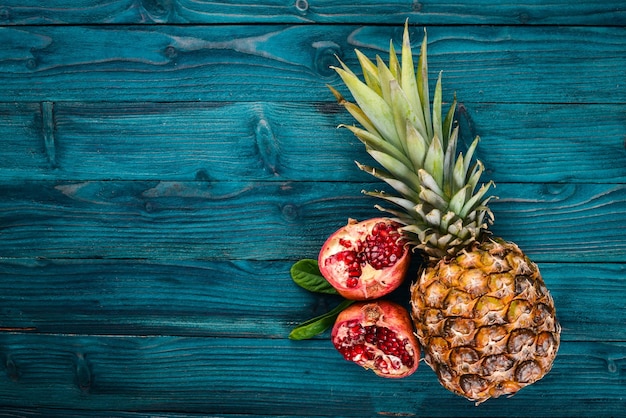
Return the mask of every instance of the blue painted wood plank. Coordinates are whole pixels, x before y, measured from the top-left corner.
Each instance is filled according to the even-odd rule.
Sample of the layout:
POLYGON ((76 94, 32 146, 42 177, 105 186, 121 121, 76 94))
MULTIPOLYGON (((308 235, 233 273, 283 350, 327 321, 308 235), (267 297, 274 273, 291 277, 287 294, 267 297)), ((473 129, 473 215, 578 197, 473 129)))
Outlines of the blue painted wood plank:
MULTIPOLYGON (((292 261, 270 261, 136 260, 58 260, 0 259, 0 276, 11 280, 0 280, 0 328, 47 334, 60 333, 102 335, 160 335, 284 339, 296 324, 329 311, 339 304, 340 298, 306 292, 292 282, 289 273, 292 261)), ((562 340, 567 341, 626 341, 626 312, 623 301, 619 296, 626 293, 626 268, 623 264, 565 263, 540 263, 541 272, 554 298, 558 317, 563 329, 562 340)), ((408 287, 417 275, 419 261, 416 257, 405 283, 388 298, 407 306, 409 298, 408 287)))
MULTIPOLYGON (((193 418, 206 417, 206 414, 189 412, 191 413, 180 412, 162 411, 139 412, 110 410, 89 410, 85 409, 79 410, 75 409, 43 408, 22 408, 4 407, 0 412, 0 417, 21 418, 31 418, 35 417, 52 418, 56 417, 69 418, 82 418, 86 417, 95 418, 161 418, 193 418)), ((228 418, 251 418, 261 415, 247 414, 228 414, 228 418)), ((295 417, 298 415, 288 415, 283 413, 275 416, 284 418, 295 417)))
POLYGON ((626 242, 624 238, 624 222, 622 217, 626 215, 626 203, 621 196, 626 189, 623 185, 598 187, 590 185, 562 184, 547 184, 530 186, 501 184, 494 192, 501 199, 492 204, 496 218, 495 224, 491 229, 496 236, 506 237, 518 243, 522 248, 526 248, 539 260, 554 250, 560 254, 550 261, 560 260, 609 262, 613 260, 619 262, 623 260, 613 259, 610 253, 612 248, 618 253, 624 253, 626 242))
POLYGON ((427 0, 416 1, 388 0, 384 2, 370 0, 360 1, 357 6, 350 0, 295 0, 291 1, 265 0, 252 3, 245 1, 225 1, 197 2, 181 0, 164 1, 144 0, 140 1, 126 0, 107 1, 63 0, 48 1, 43 4, 35 0, 4 0, 0 23, 7 25, 39 24, 132 23, 150 24, 211 23, 343 23, 347 22, 400 24, 408 17, 413 21, 430 24, 493 24, 622 25, 626 22, 626 13, 622 2, 616 0, 575 2, 560 0, 541 1, 540 7, 534 3, 504 2, 493 0, 483 0, 467 3, 427 0))
MULTIPOLYGON (((331 102, 295 103, 273 102, 201 103, 61 103, 48 104, 52 112, 45 121, 42 103, 0 103, 0 180, 40 179, 71 180, 117 179, 122 180, 141 180, 154 179, 180 181, 208 178, 214 181, 242 180, 285 181, 370 181, 370 176, 356 169, 353 160, 375 164, 349 131, 334 129, 341 123, 353 123, 348 113, 331 102), (45 142, 45 137, 52 138, 54 165, 45 142), (46 137, 44 126, 53 126, 46 137)), ((476 135, 482 136, 477 155, 485 164, 489 178, 498 182, 546 182, 626 183, 626 126, 623 122, 623 105, 531 104, 464 103, 458 113, 462 139, 468 146, 476 135)))
MULTIPOLYGON (((251 25, 199 26, 57 26, 0 27, 0 35, 12 48, 0 49, 0 102, 29 101, 200 101, 321 101, 329 99, 325 83, 340 84, 337 75, 327 67, 336 63, 335 55, 343 56, 349 66, 358 66, 352 48, 360 48, 369 56, 387 51, 390 38, 400 41, 401 26, 306 25, 300 26, 251 25)), ((445 71, 445 98, 457 91, 460 101, 519 103, 623 103, 626 99, 626 27, 582 27, 436 26, 429 28, 429 62, 433 77, 441 70, 445 71)), ((413 35, 416 45, 421 37, 421 27, 415 26, 413 35)))
MULTIPOLYGON (((170 411, 134 412, 107 410, 89 410, 85 409, 79 410, 75 409, 41 408, 9 407, 3 407, 0 411, 0 417, 21 418, 32 418, 36 417, 51 418, 57 417, 68 418, 82 418, 86 417, 95 418, 109 418, 113 417, 120 418, 198 418, 198 413, 174 413, 170 411)), ((229 418, 234 418, 243 417, 250 418, 254 415, 229 414, 229 418)), ((288 415, 280 415, 286 418, 288 415)))
POLYGON ((415 415, 442 416, 501 416, 503 411, 523 411, 524 416, 611 416, 623 411, 626 405, 624 397, 625 343, 563 343, 553 369, 542 381, 524 389, 512 398, 491 400, 478 407, 442 388, 431 370, 424 365, 411 377, 398 380, 380 378, 344 360, 328 340, 303 341, 182 337, 119 337, 68 335, 43 335, 2 333, 0 337, 2 363, 8 366, 0 383, 0 403, 8 407, 67 408, 97 410, 200 412, 207 414, 227 414, 329 416, 415 415), (556 398, 560 407, 554 409, 556 398))
POLYGON ((542 105, 463 104, 459 117, 461 135, 468 146, 476 134, 482 138, 475 156, 485 164, 489 177, 497 182, 536 182, 549 183, 553 182, 576 183, 582 181, 608 184, 626 182, 626 127, 623 106, 611 110, 608 106, 580 106, 565 104, 542 105))
POLYGON ((293 327, 300 321, 323 314, 334 308, 341 301, 338 297, 318 295, 305 291, 292 282, 289 273, 291 262, 272 262, 177 260, 36 260, 28 259, 11 261, 4 259, 0 264, 0 274, 13 280, 0 282, 3 327, 20 328, 27 332, 114 335, 176 335, 222 337, 286 338, 293 327))
MULTIPOLYGON (((197 418, 204 414, 182 412, 176 413, 169 411, 136 412, 126 411, 102 410, 90 410, 84 409, 80 410, 76 409, 42 408, 4 407, 0 412, 0 417, 21 418, 31 418, 35 417, 52 418, 56 417, 69 418, 82 418, 86 417, 95 418, 109 418, 113 417, 120 418, 197 418)), ((228 418, 251 418, 256 415, 244 414, 229 414, 228 418)), ((289 415, 281 414, 280 417, 287 418, 289 415)))
MULTIPOLYGON (((338 182, 174 182, 144 181, 44 182, 0 183, 0 223, 4 239, 0 241, 0 254, 6 257, 85 258, 139 258, 283 260, 310 257, 329 234, 344 224, 349 217, 362 219, 381 215, 374 207, 380 201, 360 194, 361 189, 378 190, 381 185, 338 182)), ((495 234, 516 242, 538 261, 626 262, 626 243, 623 232, 626 216, 626 185, 576 184, 517 184, 501 183, 495 191, 500 198, 492 206, 497 220, 492 230, 495 234)))

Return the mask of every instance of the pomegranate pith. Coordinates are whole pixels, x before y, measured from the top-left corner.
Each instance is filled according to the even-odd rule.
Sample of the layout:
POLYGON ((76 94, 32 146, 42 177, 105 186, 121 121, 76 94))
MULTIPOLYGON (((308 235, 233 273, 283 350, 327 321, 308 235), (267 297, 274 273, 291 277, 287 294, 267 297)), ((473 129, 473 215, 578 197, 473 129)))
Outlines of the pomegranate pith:
POLYGON ((322 247, 318 259, 320 271, 329 283, 343 296, 348 299, 359 300, 366 300, 379 298, 386 295, 397 288, 403 281, 410 262, 410 253, 406 247, 406 241, 399 231, 400 225, 387 218, 374 218, 360 222, 351 220, 343 227, 330 236, 322 247))
POLYGON ((338 316, 331 334, 334 346, 343 356, 346 360, 351 361, 367 369, 371 369, 379 376, 391 378, 405 377, 415 372, 418 366, 420 355, 419 345, 413 332, 412 323, 406 309, 399 305, 388 301, 381 300, 372 302, 360 302, 349 307, 338 316))

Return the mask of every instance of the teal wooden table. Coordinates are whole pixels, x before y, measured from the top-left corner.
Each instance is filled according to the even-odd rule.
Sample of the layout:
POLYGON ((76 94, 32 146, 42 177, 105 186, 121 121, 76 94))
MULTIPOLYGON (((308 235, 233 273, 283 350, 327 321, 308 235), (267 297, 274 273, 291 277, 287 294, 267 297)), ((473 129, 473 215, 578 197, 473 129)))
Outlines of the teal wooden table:
MULTIPOLYGON (((622 0, 504 2, 493 0, 457 2, 419 1, 277 0, 211 2, 178 0, 39 1, 5 0, 0 3, 0 416, 21 417, 46 416, 459 416, 626 416, 626 5, 622 0), (390 38, 399 42, 405 18, 409 18, 416 43, 427 26, 431 72, 444 71, 444 98, 458 97, 462 143, 481 135, 478 157, 487 167, 484 179, 497 182, 494 233, 518 243, 538 264, 555 300, 564 339, 553 369, 545 378, 509 399, 494 399, 477 406, 444 390, 426 364, 406 380, 384 380, 341 359, 325 334, 308 341, 291 341, 286 336, 297 323, 334 308, 339 299, 306 292, 292 283, 288 270, 299 258, 314 258, 325 238, 350 218, 365 219, 379 213, 361 190, 378 187, 352 163, 369 159, 355 137, 335 126, 352 120, 335 102, 325 83, 345 91, 330 66, 338 55, 355 69, 354 47, 371 56, 386 51, 390 38)), ((407 301, 406 286, 393 296, 407 301)))

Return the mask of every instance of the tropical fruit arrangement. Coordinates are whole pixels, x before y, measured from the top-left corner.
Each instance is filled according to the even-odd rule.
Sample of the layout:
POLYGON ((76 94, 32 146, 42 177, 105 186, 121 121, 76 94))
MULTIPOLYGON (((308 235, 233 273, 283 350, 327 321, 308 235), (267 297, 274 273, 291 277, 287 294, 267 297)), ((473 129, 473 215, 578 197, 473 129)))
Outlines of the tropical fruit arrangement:
POLYGON ((429 90, 426 33, 423 38, 417 68, 414 64, 407 21, 399 59, 391 42, 387 64, 378 56, 373 61, 357 50, 362 79, 342 62, 335 69, 356 102, 347 101, 335 88, 329 87, 336 99, 355 119, 359 126, 345 125, 363 144, 378 166, 374 167, 357 163, 359 168, 387 184, 395 192, 369 191, 365 193, 381 199, 392 207, 377 207, 388 215, 359 222, 353 220, 333 234, 322 246, 317 260, 301 260, 290 269, 294 281, 309 290, 340 294, 346 300, 334 310, 295 327, 290 337, 296 339, 309 338, 332 326, 331 340, 343 357, 384 377, 406 377, 416 371, 421 354, 446 389, 477 403, 503 395, 511 395, 542 378, 552 367, 560 342, 560 326, 556 319, 554 302, 536 265, 515 244, 493 236, 489 230, 494 218, 489 208, 491 183, 479 184, 484 165, 473 158, 478 144, 478 137, 463 152, 457 152, 459 129, 455 120, 456 97, 446 113, 442 113, 442 77, 440 72, 431 101, 429 90), (382 299, 400 285, 407 275, 411 254, 420 250, 425 260, 410 287, 410 312, 401 305, 382 299))

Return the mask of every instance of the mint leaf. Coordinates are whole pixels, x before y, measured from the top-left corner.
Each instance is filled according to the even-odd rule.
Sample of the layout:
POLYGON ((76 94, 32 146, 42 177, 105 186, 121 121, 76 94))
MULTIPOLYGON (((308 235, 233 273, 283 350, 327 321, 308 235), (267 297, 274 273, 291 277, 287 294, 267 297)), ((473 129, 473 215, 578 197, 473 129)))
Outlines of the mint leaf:
POLYGON ((294 264, 291 268, 290 271, 293 281, 301 287, 312 292, 331 294, 338 294, 336 290, 330 284, 321 274, 319 268, 317 260, 309 259, 302 259, 294 264))
POLYGON ((291 331, 289 335, 289 339, 296 340, 301 340, 313 338, 313 337, 322 333, 333 325, 339 313, 355 302, 351 300, 345 300, 335 308, 327 313, 306 321, 300 324, 291 331))

